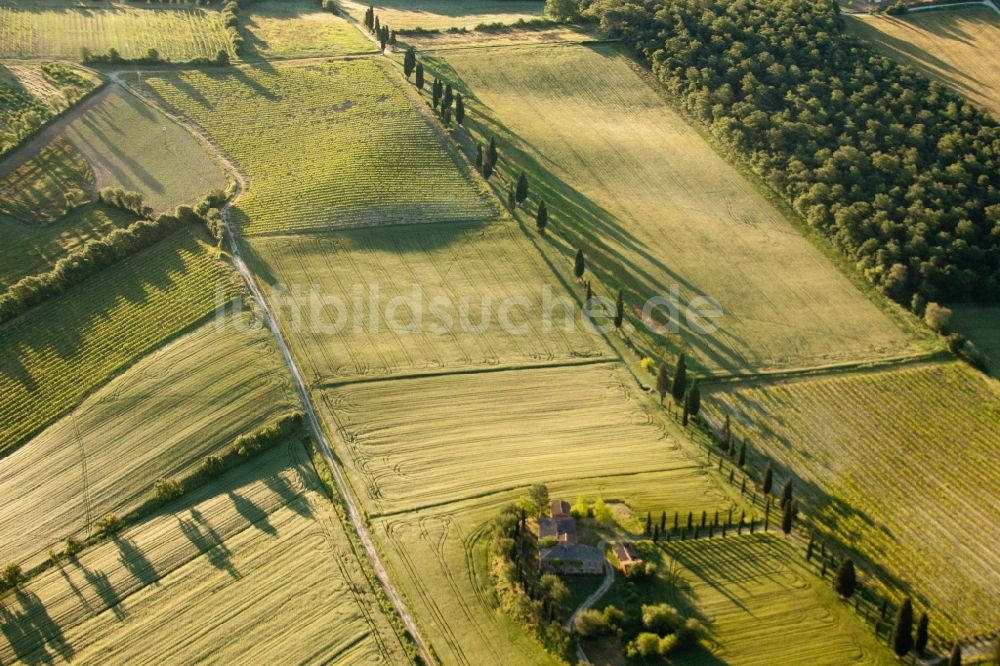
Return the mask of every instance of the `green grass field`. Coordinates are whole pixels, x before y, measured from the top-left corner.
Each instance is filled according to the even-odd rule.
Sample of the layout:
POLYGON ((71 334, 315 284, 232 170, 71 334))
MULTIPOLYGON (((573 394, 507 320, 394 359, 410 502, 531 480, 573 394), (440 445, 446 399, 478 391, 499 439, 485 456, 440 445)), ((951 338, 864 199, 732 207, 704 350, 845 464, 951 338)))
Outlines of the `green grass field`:
POLYGON ((190 71, 144 77, 141 89, 197 122, 248 175, 251 183, 233 211, 247 234, 302 232, 346 226, 489 219, 495 213, 477 187, 465 163, 441 143, 433 126, 413 109, 413 104, 379 60, 293 67, 269 65, 208 72, 190 71))
POLYGON ((718 426, 723 411, 733 413, 735 433, 749 437, 755 452, 767 455, 795 472, 809 513, 820 525, 877 562, 902 590, 909 588, 933 614, 932 632, 946 640, 990 632, 1000 621, 1000 582, 994 574, 1000 567, 1000 555, 991 545, 1000 542, 1000 507, 989 500, 1000 487, 1000 471, 992 462, 1000 429, 1000 385, 957 362, 736 387, 713 391, 707 402, 710 420, 718 426))
POLYGON ((45 559, 47 550, 70 536, 82 540, 91 534, 94 521, 111 511, 121 515, 137 507, 148 496, 155 481, 162 477, 175 478, 194 471, 205 455, 222 453, 236 435, 252 430, 292 409, 297 403, 281 359, 267 331, 237 328, 244 320, 211 321, 146 356, 12 454, 0 460, 0 492, 11 499, 0 517, 0 562, 17 561, 27 568, 45 559))
POLYGON ((241 58, 248 61, 257 58, 278 58, 336 56, 375 52, 378 47, 344 19, 328 11, 321 10, 319 3, 308 0, 262 0, 251 4, 241 11, 241 34, 244 40, 241 58))
POLYGON ((65 135, 86 157, 96 171, 98 187, 112 186, 143 193, 146 204, 158 211, 171 209, 178 205, 195 203, 212 189, 225 189, 227 185, 226 175, 215 159, 188 131, 133 95, 116 87, 103 99, 68 126, 65 135))
POLYGON ((68 213, 75 205, 92 200, 96 181, 95 175, 88 162, 76 148, 63 137, 58 136, 41 149, 32 158, 0 177, 0 214, 14 217, 20 222, 30 225, 45 225, 54 222, 68 213))
POLYGON ((247 255, 253 269, 269 285, 283 284, 283 290, 269 296, 304 367, 313 380, 320 383, 406 374, 533 365, 585 358, 611 357, 605 342, 581 321, 578 306, 573 305, 568 332, 562 314, 570 310, 554 308, 550 328, 541 318, 548 287, 555 302, 561 292, 537 252, 513 225, 459 225, 451 223, 410 228, 368 229, 306 237, 251 238, 247 255), (400 298, 415 304, 391 309, 400 298))
POLYGON ((552 226, 565 244, 553 243, 571 258, 577 247, 585 248, 594 275, 611 291, 624 286, 631 307, 638 309, 651 296, 668 298, 676 285, 683 305, 699 294, 717 300, 725 313, 714 335, 694 333, 681 310, 680 333, 656 340, 674 350, 685 345, 702 367, 715 371, 751 371, 821 365, 907 353, 914 348, 909 336, 865 297, 736 170, 725 162, 637 73, 618 45, 554 45, 438 51, 435 66, 466 95, 472 130, 499 137, 501 170, 507 175, 526 168, 532 187, 530 201, 546 200, 552 226))
POLYGON ((988 358, 990 372, 994 376, 1000 378, 1000 307, 987 305, 959 305, 953 307, 952 328, 968 337, 988 358))
POLYGON ((943 82, 991 112, 996 118, 1000 118, 1000 14, 989 7, 972 7, 914 13, 905 16, 863 15, 849 17, 847 24, 851 31, 884 53, 920 70, 932 78, 943 82))
POLYGON ((266 453, 169 506, 167 510, 41 575, 4 602, 0 657, 5 662, 39 663, 57 661, 134 663, 138 661, 217 662, 251 661, 265 663, 327 660, 345 663, 407 663, 404 653, 359 566, 343 528, 330 502, 322 494, 301 442, 295 440, 266 453))
POLYGON ((111 376, 163 342, 208 316, 215 309, 217 297, 227 300, 238 293, 235 274, 215 258, 215 253, 202 229, 183 229, 144 251, 108 269, 0 327, 0 348, 6 350, 0 362, 0 392, 5 397, 0 404, 0 452, 20 444, 22 440, 74 406, 87 392, 107 381, 111 376))
MULTIPOLYGON (((542 17, 544 12, 544 2, 537 0, 471 0, 459 2, 452 0, 388 0, 373 4, 382 25, 388 24, 392 29, 410 29, 418 27, 428 29, 446 29, 450 27, 472 28, 481 23, 513 23, 520 19, 528 20, 542 17)), ((338 5, 357 21, 362 22, 368 4, 351 0, 338 0, 338 5)))
POLYGON ((214 58, 219 49, 232 53, 232 48, 220 11, 191 5, 171 6, 158 3, 144 6, 96 0, 84 5, 65 0, 3 0, 0 4, 0 58, 59 57, 79 58, 83 47, 102 54, 113 47, 125 58, 143 57, 150 48, 155 48, 163 58, 175 61, 186 61, 196 57, 214 58))
MULTIPOLYGON (((709 632, 709 647, 678 653, 676 663, 703 665, 728 664, 763 666, 774 664, 811 664, 825 666, 895 664, 896 660, 853 611, 851 605, 840 601, 828 581, 822 581, 804 559, 804 549, 778 536, 759 534, 661 544, 659 551, 642 550, 645 557, 658 563, 658 574, 652 583, 631 583, 619 577, 607 596, 596 605, 598 609, 612 602, 621 609, 627 604, 625 590, 632 586, 639 604, 669 603, 703 622, 709 632), (679 576, 679 583, 670 584, 671 574, 679 576)), ((592 660, 600 652, 600 645, 588 641, 583 644, 592 660)))

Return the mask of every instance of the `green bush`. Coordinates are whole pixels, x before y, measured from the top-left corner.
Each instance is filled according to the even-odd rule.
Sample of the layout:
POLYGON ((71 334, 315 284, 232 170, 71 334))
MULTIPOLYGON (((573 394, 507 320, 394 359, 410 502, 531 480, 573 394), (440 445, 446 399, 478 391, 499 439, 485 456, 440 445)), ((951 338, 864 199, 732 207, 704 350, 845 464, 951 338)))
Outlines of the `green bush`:
POLYGON ((109 513, 99 518, 95 525, 97 534, 102 537, 109 537, 119 533, 124 526, 123 520, 113 513, 109 513))
POLYGON ((184 489, 181 483, 174 479, 160 478, 155 482, 153 490, 153 495, 156 500, 160 502, 165 502, 174 499, 183 495, 184 489))
POLYGON ((224 470, 224 464, 221 457, 214 455, 210 455, 203 459, 201 466, 201 472, 205 475, 210 478, 219 476, 224 470))

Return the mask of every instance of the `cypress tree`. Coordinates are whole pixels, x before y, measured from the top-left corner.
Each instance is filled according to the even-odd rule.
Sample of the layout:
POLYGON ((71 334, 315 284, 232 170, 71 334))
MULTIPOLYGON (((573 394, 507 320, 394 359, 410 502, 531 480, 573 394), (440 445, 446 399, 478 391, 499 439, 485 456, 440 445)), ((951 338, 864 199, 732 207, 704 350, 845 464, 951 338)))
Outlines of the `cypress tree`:
POLYGON ((693 512, 689 512, 687 520, 687 529, 689 529, 690 530, 693 526, 693 512))
POLYGON ((665 533, 666 527, 667 515, 665 511, 661 511, 660 524, 661 533, 665 533))
POLYGON ((441 93, 441 89, 439 80, 435 78, 435 80, 432 86, 432 107, 436 110, 438 106, 440 99, 441 93))
POLYGON ((417 63, 415 70, 415 84, 419 91, 424 87, 424 69, 422 63, 417 63))
POLYGON ((450 108, 454 100, 452 87, 450 83, 445 85, 443 96, 442 99, 442 104, 444 108, 450 108))
POLYGON ((675 534, 678 529, 678 525, 679 513, 675 511, 673 523, 673 530, 675 534))
POLYGON ((661 362, 658 371, 656 381, 656 390, 659 395, 661 406, 668 390, 668 383, 667 370, 665 364, 661 362))
POLYGON ((905 598, 897 613, 893 631, 893 651, 898 657, 902 657, 908 654, 913 648, 913 613, 912 602, 909 598, 905 598))
POLYGON ((660 530, 658 525, 654 527, 653 539, 654 543, 659 541, 660 535, 660 530))
POLYGON ((620 330, 623 323, 624 313, 623 292, 619 289, 616 300, 614 323, 616 329, 620 330))
POLYGON ((696 378, 692 383, 688 393, 689 413, 690 411, 691 416, 697 416, 700 409, 700 390, 698 386, 698 381, 696 378))
POLYGON ((790 534, 792 530, 793 520, 793 503, 790 502, 785 505, 782 520, 782 530, 786 536, 790 534))
POLYGON ((783 485, 780 503, 781 508, 783 508, 791 502, 793 494, 793 488, 792 486, 793 482, 790 476, 783 485))
POLYGON ((397 34, 395 30, 391 30, 389 34, 389 44, 395 46, 397 43, 397 34))
POLYGON ((962 662, 962 656, 961 649, 957 641, 954 645, 949 657, 948 666, 961 666, 962 662))
POLYGON ((773 474, 772 469, 770 463, 768 463, 765 469, 763 480, 763 484, 762 488, 764 495, 770 493, 772 487, 773 481, 773 474))
POLYGON ((645 533, 647 536, 651 534, 652 528, 651 513, 647 511, 647 517, 645 529, 645 533))
POLYGON ((739 452, 738 465, 741 469, 746 465, 747 448, 747 443, 745 439, 740 442, 741 443, 739 452))
POLYGON ((680 404, 684 398, 687 386, 686 363, 685 354, 681 352, 678 359, 674 374, 671 391, 674 402, 680 404))
POLYGON ((839 566, 835 580, 835 590, 841 597, 846 599, 852 597, 855 591, 857 582, 855 566, 852 559, 846 557, 839 566))
MULTIPOLYGON (((494 164, 488 159, 484 159, 482 166, 482 174, 485 179, 489 179, 493 173, 494 168, 494 164)), ((450 109, 446 109, 446 111, 450 116, 450 109)))
POLYGON ((372 30, 378 37, 381 33, 380 22, 379 18, 375 15, 372 30))
POLYGON ((455 100, 455 118, 457 123, 461 125, 463 123, 465 114, 464 103, 461 93, 458 93, 455 100))
POLYGON ((410 77, 416 65, 416 55, 414 46, 408 46, 405 52, 403 65, 405 77, 409 78, 410 77))
POLYGON ((516 188, 516 199, 518 204, 523 203, 526 199, 528 192, 528 181, 525 172, 522 171, 518 178, 516 188))
POLYGON ((374 19, 374 7, 370 5, 366 12, 364 22, 369 31, 373 31, 374 19))
POLYGON ((575 259, 574 270, 574 274, 578 281, 582 279, 585 269, 585 259, 582 249, 578 249, 575 259))
POLYGON ((449 107, 444 107, 442 113, 442 121, 446 128, 450 126, 451 117, 452 113, 452 109, 449 107))
POLYGON ((926 612, 922 612, 919 618, 917 625, 914 644, 914 649, 918 655, 923 656, 925 653, 928 641, 928 632, 929 618, 926 612))
POLYGON ((491 137, 489 145, 487 151, 487 155, 491 162, 495 165, 498 160, 498 154, 495 139, 495 137, 491 137))
POLYGON ((476 165, 477 169, 481 169, 483 165, 483 151, 482 144, 477 143, 476 161, 476 165))
POLYGON ((591 282, 588 280, 586 284, 586 301, 588 302, 592 300, 593 296, 591 282))
POLYGON ((544 234, 548 221, 548 213, 544 201, 540 202, 538 210, 536 214, 536 227, 539 232, 540 233, 544 234))

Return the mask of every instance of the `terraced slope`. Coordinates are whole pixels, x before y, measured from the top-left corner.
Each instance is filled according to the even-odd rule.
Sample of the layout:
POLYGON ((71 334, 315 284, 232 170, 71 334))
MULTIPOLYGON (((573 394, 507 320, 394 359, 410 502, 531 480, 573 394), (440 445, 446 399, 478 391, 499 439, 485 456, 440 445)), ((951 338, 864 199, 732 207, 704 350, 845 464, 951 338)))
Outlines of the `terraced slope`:
POLYGON ((297 403, 280 356, 266 330, 250 330, 248 318, 230 318, 209 322, 146 356, 12 454, 0 459, 0 493, 9 498, 0 517, 0 562, 19 561, 26 568, 44 560, 47 550, 70 536, 82 540, 91 534, 95 520, 108 513, 123 515, 147 498, 157 478, 176 478, 197 468, 204 456, 223 452, 237 435, 249 431, 291 409, 297 403))
POLYGON ((1000 622, 1000 582, 993 573, 1000 569, 1000 554, 990 546, 1000 541, 1000 507, 988 500, 1000 494, 1000 473, 993 461, 1000 427, 1000 385, 957 362, 908 367, 895 370, 740 386, 714 392, 707 404, 710 419, 718 426, 723 412, 733 413, 735 433, 749 437, 755 450, 794 470, 813 517, 823 526, 885 568, 901 590, 910 590, 935 616, 931 630, 948 642, 959 636, 986 634, 1000 622))
POLYGON ((385 71, 386 62, 369 60, 318 65, 242 67, 232 70, 206 72, 190 70, 144 77, 141 90, 198 123, 249 176, 249 187, 233 211, 247 235, 312 231, 348 226, 490 219, 495 211, 478 190, 466 165, 441 142, 431 124, 415 111, 411 101, 385 71))

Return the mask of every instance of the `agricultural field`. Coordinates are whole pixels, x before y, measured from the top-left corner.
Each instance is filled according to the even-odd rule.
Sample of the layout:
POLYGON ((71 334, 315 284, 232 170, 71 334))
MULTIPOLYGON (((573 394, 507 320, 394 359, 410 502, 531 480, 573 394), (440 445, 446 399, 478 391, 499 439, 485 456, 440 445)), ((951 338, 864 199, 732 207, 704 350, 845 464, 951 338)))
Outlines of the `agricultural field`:
POLYGON ((1000 378, 1000 307, 987 305, 959 305, 952 306, 953 314, 951 327, 969 338, 987 357, 991 374, 996 377, 1000 378))
POLYGON ((98 188, 109 186, 143 193, 145 204, 160 212, 179 205, 196 203, 212 189, 225 189, 228 185, 226 175, 221 166, 202 144, 183 127, 169 119, 164 114, 118 86, 114 86, 100 102, 92 106, 68 125, 65 131, 66 138, 83 153, 94 169, 98 188))
POLYGON ((368 60, 304 66, 250 66, 218 71, 184 71, 144 76, 139 90, 198 123, 245 172, 251 184, 232 211, 246 235, 291 233, 363 225, 489 220, 496 214, 462 158, 441 142, 433 125, 414 109, 413 103, 382 60, 368 60))
POLYGON ((886 582, 903 591, 911 591, 919 604, 933 612, 932 633, 946 640, 991 632, 1000 622, 1000 554, 989 546, 1000 542, 1000 507, 989 499, 1000 489, 1000 472, 993 462, 1000 425, 1000 385, 959 362, 914 365, 895 369, 727 387, 712 392, 707 401, 708 419, 718 428, 725 413, 732 414, 735 434, 750 439, 753 450, 794 471, 808 512, 823 530, 828 530, 885 569, 886 582))
POLYGON ((81 541, 92 534, 94 521, 108 513, 124 514, 142 504, 158 477, 177 478, 194 471, 205 455, 222 454, 238 433, 249 432, 293 409, 297 402, 278 350, 265 330, 250 330, 246 319, 227 319, 208 323, 153 352, 86 398, 78 407, 0 461, 0 491, 9 499, 0 518, 0 562, 17 561, 27 568, 44 560, 48 548, 71 536, 81 541))
POLYGON ((344 19, 329 11, 321 10, 320 3, 309 0, 261 0, 251 4, 241 10, 240 29, 244 41, 241 52, 241 59, 337 56, 376 52, 377 46, 344 19))
POLYGON ((364 576, 333 506, 323 495, 302 443, 293 439, 173 503, 160 514, 43 573, 4 604, 0 657, 3 661, 44 662, 143 661, 224 662, 252 660, 265 662, 329 660, 356 663, 406 663, 405 655, 364 576))
POLYGON ((323 391, 317 401, 328 431, 336 433, 336 447, 357 494, 366 505, 392 573, 444 663, 549 663, 550 657, 495 609, 488 573, 488 543, 483 539, 485 525, 507 503, 517 499, 530 483, 547 483, 552 497, 574 498, 580 495, 625 501, 636 512, 726 510, 732 501, 669 434, 617 363, 369 382, 323 391))
MULTIPOLYGON (((393 29, 405 29, 422 28, 426 29, 471 28, 483 23, 513 23, 520 19, 528 20, 544 17, 544 2, 540 0, 474 0, 459 2, 448 0, 386 0, 382 2, 372 3, 382 25, 388 25, 393 29)), ((369 4, 352 0, 338 0, 338 7, 357 21, 363 23, 364 14, 369 4)))
POLYGON ((600 335, 581 319, 579 306, 571 300, 566 308, 554 304, 549 328, 540 315, 548 299, 555 304, 564 292, 542 263, 541 257, 516 227, 501 224, 469 225, 450 223, 407 228, 367 229, 311 236, 248 239, 247 258, 253 271, 271 288, 268 297, 312 382, 331 383, 393 375, 511 367, 607 357, 611 354, 600 335))
POLYGON ((214 58, 220 49, 233 55, 231 41, 224 25, 221 11, 186 4, 182 6, 157 3, 146 5, 117 3, 106 0, 95 0, 84 6, 68 0, 1 0, 0 5, 0 58, 61 57, 80 59, 81 49, 86 48, 95 53, 105 53, 113 47, 125 58, 143 57, 151 49, 156 49, 161 57, 173 61, 186 61, 197 57, 214 58))
MULTIPOLYGON (((7 153, 51 118, 74 104, 98 85, 99 77, 92 72, 66 63, 44 62, 0 62, 0 155, 7 153)), ((4 29, 0 20, 0 32, 4 29)), ((3 10, 0 5, 0 17, 3 10)))
POLYGON ((0 452, 9 450, 77 404, 82 397, 134 361, 211 314, 219 300, 226 301, 240 294, 234 272, 216 259, 216 252, 202 229, 180 229, 148 249, 106 269, 63 294, 44 303, 0 327, 0 348, 4 349, 0 369, 0 452))
MULTIPOLYGON (((660 545, 657 577, 652 584, 633 584, 620 578, 597 607, 612 603, 621 608, 625 606, 624 588, 633 586, 640 604, 670 603, 688 615, 699 618, 709 631, 709 647, 686 652, 679 661, 685 664, 738 664, 750 666, 778 664, 807 664, 841 666, 849 664, 888 665, 897 663, 881 640, 854 613, 851 606, 840 601, 828 582, 820 579, 806 564, 802 547, 769 533, 712 539, 677 541, 660 545), (670 585, 670 574, 679 576, 680 584, 670 585)), ((600 645, 588 641, 584 646, 591 659, 597 656, 600 645)))
POLYGON ((714 372, 740 372, 803 367, 907 354, 932 342, 914 343, 910 335, 866 297, 733 167, 726 163, 644 80, 618 45, 561 45, 435 51, 434 73, 440 72, 467 96, 467 124, 479 135, 496 135, 500 149, 500 183, 524 167, 531 183, 529 214, 540 198, 547 203, 551 226, 563 240, 567 262, 578 247, 590 257, 590 271, 611 291, 623 285, 631 307, 638 309, 651 296, 669 297, 676 286, 682 306, 698 295, 717 300, 725 316, 712 322, 720 329, 709 336, 693 331, 681 310, 680 332, 655 339, 674 351, 685 346, 701 368, 714 372))
POLYGON ((677 480, 680 489, 700 485, 698 506, 724 501, 722 491, 714 488, 701 468, 666 433, 659 416, 650 412, 643 397, 635 395, 627 374, 615 363, 517 370, 356 383, 322 391, 317 401, 331 433, 336 433, 357 494, 369 505, 371 514, 380 515, 445 504, 531 484, 576 481, 593 487, 599 477, 653 473, 677 480))
POLYGON ((71 143, 61 136, 57 136, 29 159, 0 176, 0 214, 14 217, 19 222, 30 225, 45 225, 57 221, 77 205, 92 200, 96 181, 94 173, 86 159, 71 143))
POLYGON ((905 16, 867 15, 852 16, 847 19, 850 30, 882 52, 916 68, 933 78, 945 83, 991 112, 996 118, 1000 119, 1000 12, 984 6, 955 8, 947 10, 914 12, 905 16))

